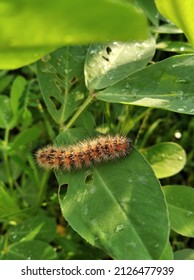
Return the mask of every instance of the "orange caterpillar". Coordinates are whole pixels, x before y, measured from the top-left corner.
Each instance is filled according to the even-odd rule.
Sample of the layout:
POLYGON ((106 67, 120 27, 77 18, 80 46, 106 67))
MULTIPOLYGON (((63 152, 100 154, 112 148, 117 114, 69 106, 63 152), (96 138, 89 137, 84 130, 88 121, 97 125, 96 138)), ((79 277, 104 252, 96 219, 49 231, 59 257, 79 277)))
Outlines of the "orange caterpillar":
POLYGON ((124 136, 118 136, 120 135, 113 136, 107 135, 109 136, 100 136, 96 138, 92 139, 86 140, 77 144, 65 147, 60 147, 48 146, 38 150, 36 153, 36 158, 39 165, 44 168, 51 169, 57 169, 61 168, 68 171, 72 169, 80 169, 84 167, 88 167, 95 163, 99 163, 103 161, 107 161, 126 156, 130 152, 132 145, 132 140, 124 136))

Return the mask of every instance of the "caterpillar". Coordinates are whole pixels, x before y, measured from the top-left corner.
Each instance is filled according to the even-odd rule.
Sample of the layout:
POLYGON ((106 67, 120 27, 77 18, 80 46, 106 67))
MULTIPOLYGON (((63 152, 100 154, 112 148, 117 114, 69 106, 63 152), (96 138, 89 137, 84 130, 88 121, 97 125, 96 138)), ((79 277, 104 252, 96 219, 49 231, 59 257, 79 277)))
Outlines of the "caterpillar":
POLYGON ((106 136, 99 136, 93 139, 85 140, 77 144, 64 147, 47 146, 38 150, 36 153, 36 159, 39 165, 44 168, 51 169, 57 169, 61 168, 68 171, 74 169, 80 169, 84 167, 88 167, 94 164, 115 159, 124 157, 129 154, 132 147, 132 140, 124 136, 117 135, 113 136, 108 135, 106 136))

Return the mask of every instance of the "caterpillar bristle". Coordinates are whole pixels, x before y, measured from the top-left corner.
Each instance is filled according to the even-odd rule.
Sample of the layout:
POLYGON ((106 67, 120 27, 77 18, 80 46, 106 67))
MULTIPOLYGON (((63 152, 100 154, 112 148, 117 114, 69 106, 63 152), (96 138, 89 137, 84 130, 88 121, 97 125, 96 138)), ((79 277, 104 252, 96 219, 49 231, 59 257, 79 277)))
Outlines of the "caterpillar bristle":
POLYGON ((88 167, 94 164, 115 159, 124 157, 129 154, 132 147, 132 140, 124 136, 117 135, 115 136, 105 135, 107 136, 100 136, 95 138, 82 141, 77 144, 64 147, 47 146, 38 150, 36 153, 36 159, 39 165, 44 168, 51 169, 59 169, 61 168, 68 171, 74 169, 81 169, 84 167, 88 167))

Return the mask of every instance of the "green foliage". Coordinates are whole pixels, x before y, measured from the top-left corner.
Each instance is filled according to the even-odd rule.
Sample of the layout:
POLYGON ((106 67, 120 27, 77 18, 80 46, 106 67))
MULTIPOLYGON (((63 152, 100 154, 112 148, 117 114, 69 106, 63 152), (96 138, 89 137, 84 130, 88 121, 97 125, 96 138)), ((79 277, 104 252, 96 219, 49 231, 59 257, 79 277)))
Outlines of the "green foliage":
POLYGON ((192 89, 194 85, 193 79, 194 71, 194 55, 181 55, 179 56, 175 56, 152 65, 133 74, 110 87, 97 93, 95 98, 108 102, 112 102, 135 105, 166 109, 171 111, 190 114, 194 114, 193 104, 194 102, 193 90, 192 89))
POLYGON ((22 222, 10 229, 9 234, 9 242, 13 244, 8 247, 3 249, 6 251, 3 258, 6 259, 20 259, 18 260, 27 259, 56 259, 57 257, 56 253, 53 247, 47 243, 51 242, 54 238, 56 230, 56 225, 54 219, 38 215, 22 222))
POLYGON ((17 242, 10 246, 8 251, 4 258, 5 259, 6 258, 10 260, 27 260, 25 259, 32 260, 30 259, 39 260, 44 260, 42 259, 51 260, 56 259, 56 253, 51 246, 47 244, 44 242, 36 240, 33 240, 29 241, 17 242), (38 247, 38 251, 37 249, 38 247))
POLYGON ((120 42, 116 42, 104 44, 91 45, 88 50, 86 58, 85 67, 85 77, 86 85, 90 91, 104 88, 109 87, 119 81, 147 65, 147 64, 153 56, 155 51, 155 41, 152 37, 147 40, 140 42, 139 41, 135 43, 130 41, 124 43, 120 42))
POLYGON ((81 1, 77 0, 66 1, 62 0, 58 0, 54 2, 51 0, 44 0, 40 1, 36 0, 16 0, 14 1, 1 1, 0 6, 0 25, 1 29, 0 40, 2 43, 0 47, 0 69, 14 69, 31 63, 39 59, 44 55, 66 44, 83 44, 91 42, 102 42, 108 39, 112 41, 117 40, 129 40, 146 39, 148 30, 145 16, 142 12, 130 3, 125 3, 124 1, 100 0, 96 1, 84 0, 81 1))
POLYGON ((183 250, 176 251, 174 255, 176 261, 177 260, 194 260, 194 250, 190 249, 181 249, 183 250))
MULTIPOLYGON (((94 3, 90 1, 30 1, 17 0, 13 4, 3 1, 0 6, 1 17, 0 22, 4 29, 0 36, 3 44, 0 48, 0 68, 12 69, 35 61, 41 57, 37 63, 13 71, 1 70, 0 76, 0 259, 102 259, 106 258, 123 259, 193 259, 192 248, 194 233, 193 187, 194 180, 193 169, 194 145, 192 141, 194 133, 193 108, 193 63, 194 59, 191 46, 186 40, 181 30, 159 17, 154 1, 135 0, 135 4, 120 1, 101 0, 94 3), (40 147, 49 143, 59 146, 65 146, 101 134, 124 134, 133 139, 134 146, 130 154, 124 158, 69 172, 58 170, 54 172, 40 170, 35 161, 33 154, 40 147), (146 35, 147 25, 144 20, 147 15, 151 23, 149 39, 146 35), (142 8, 143 12, 138 11, 137 4, 142 8), (27 18, 29 23, 25 25, 27 18)), ((175 21, 192 43, 193 25, 188 26, 188 22, 185 18, 187 5, 184 3, 184 13, 177 15, 181 25, 175 21)), ((166 1, 162 6, 156 1, 159 8, 169 19, 175 6, 172 1, 166 1)))
POLYGON ((181 29, 183 30, 184 34, 185 34, 192 45, 194 48, 194 37, 193 32, 194 28, 193 15, 194 9, 192 0, 183 1, 179 0, 165 0, 161 2, 160 0, 156 0, 156 4, 158 8, 158 9, 164 16, 170 20, 177 26, 181 29))
POLYGON ((5 187, 5 186, 2 181, 1 183, 0 188, 0 213, 1 221, 6 221, 10 216, 14 215, 20 210, 18 206, 17 199, 18 198, 13 196, 11 191, 5 187))
POLYGON ((84 61, 87 50, 87 46, 82 46, 78 47, 66 47, 59 50, 51 55, 46 56, 42 60, 38 62, 37 66, 37 70, 38 76, 44 99, 49 111, 50 115, 54 118, 55 122, 59 124, 63 124, 71 115, 77 109, 79 105, 84 99, 84 93, 86 90, 83 78, 84 74, 83 69, 84 65, 84 61))
POLYGON ((172 229, 182 235, 190 237, 194 237, 194 226, 193 222, 194 216, 194 206, 193 202, 194 198, 194 189, 189 187, 183 186, 177 186, 173 185, 175 186, 167 186, 163 187, 163 189, 166 199, 168 207, 171 227, 172 229))
POLYGON ((179 145, 175 143, 165 142, 161 143, 159 143, 146 149, 143 153, 148 161, 152 167, 158 179, 159 178, 165 178, 176 174, 181 171, 184 167, 186 163, 186 154, 183 148, 179 145))

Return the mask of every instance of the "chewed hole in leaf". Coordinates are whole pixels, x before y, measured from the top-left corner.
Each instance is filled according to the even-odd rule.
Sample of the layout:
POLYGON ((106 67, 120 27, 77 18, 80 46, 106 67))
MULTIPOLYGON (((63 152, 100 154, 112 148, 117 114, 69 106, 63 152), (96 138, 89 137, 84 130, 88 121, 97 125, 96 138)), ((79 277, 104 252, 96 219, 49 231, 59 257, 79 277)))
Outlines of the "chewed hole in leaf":
POLYGON ((60 110, 62 105, 54 96, 50 96, 50 98, 49 96, 50 100, 54 105, 57 111, 59 111, 60 110))
POLYGON ((80 80, 76 77, 74 76, 70 81, 71 85, 69 89, 69 92, 73 91, 80 83, 80 80))
POLYGON ((65 80, 65 75, 63 75, 60 73, 56 73, 57 78, 61 80, 65 80))
POLYGON ((62 201, 66 195, 68 187, 68 184, 64 184, 60 186, 60 197, 62 201))
POLYGON ((64 94, 65 93, 65 89, 61 82, 60 81, 56 79, 55 82, 55 84, 58 89, 60 93, 64 94))
POLYGON ((78 78, 74 76, 71 80, 70 82, 72 83, 70 84, 74 84, 78 82, 78 78))
POLYGON ((85 180, 85 184, 91 184, 93 182, 94 178, 93 177, 93 173, 90 173, 86 175, 85 180))

